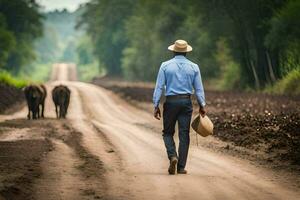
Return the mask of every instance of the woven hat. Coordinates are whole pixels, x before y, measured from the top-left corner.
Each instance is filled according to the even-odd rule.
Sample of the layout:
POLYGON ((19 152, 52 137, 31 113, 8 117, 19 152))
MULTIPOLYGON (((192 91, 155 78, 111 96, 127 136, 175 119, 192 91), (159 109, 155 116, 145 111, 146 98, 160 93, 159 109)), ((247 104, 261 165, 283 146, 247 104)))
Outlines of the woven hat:
POLYGON ((208 136, 213 134, 213 130, 214 126, 211 120, 206 115, 203 117, 200 115, 198 115, 193 121, 191 127, 192 125, 193 130, 200 135, 204 137, 208 136))
POLYGON ((175 52, 182 52, 182 53, 186 52, 190 52, 192 51, 192 47, 184 40, 176 40, 174 44, 170 45, 168 48, 168 50, 175 52))

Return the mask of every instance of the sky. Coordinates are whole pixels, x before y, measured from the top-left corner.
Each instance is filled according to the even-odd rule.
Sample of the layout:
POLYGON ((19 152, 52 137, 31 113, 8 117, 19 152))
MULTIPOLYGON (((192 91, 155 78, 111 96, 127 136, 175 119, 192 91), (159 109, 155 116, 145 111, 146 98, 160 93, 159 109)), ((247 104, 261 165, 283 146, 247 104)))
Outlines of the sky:
POLYGON ((57 9, 61 10, 62 9, 66 8, 67 9, 70 11, 74 11, 78 8, 81 3, 85 3, 89 1, 90 0, 37 0, 38 3, 42 6, 43 6, 46 11, 51 11, 57 9))

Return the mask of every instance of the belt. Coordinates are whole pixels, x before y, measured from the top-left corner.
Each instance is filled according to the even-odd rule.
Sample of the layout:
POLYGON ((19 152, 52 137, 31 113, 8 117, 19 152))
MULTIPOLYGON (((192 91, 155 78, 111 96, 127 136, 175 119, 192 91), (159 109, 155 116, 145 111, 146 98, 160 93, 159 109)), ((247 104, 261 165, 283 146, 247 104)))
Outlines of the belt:
POLYGON ((170 100, 183 99, 190 99, 191 95, 189 94, 180 94, 178 95, 172 95, 166 96, 166 100, 170 100))

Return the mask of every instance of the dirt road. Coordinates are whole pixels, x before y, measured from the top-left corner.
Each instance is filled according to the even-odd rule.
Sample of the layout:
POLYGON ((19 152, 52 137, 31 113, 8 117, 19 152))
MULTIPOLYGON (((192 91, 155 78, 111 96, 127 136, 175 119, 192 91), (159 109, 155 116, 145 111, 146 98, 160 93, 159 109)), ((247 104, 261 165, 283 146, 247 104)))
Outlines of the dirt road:
MULTIPOLYGON (((26 109, 9 116, 1 116, 0 133, 0 146, 5 143, 17 145, 30 141, 29 145, 21 145, 27 161, 34 160, 33 164, 18 166, 15 171, 18 175, 11 172, 1 178, 1 183, 5 186, 0 193, 0 198, 9 199, 147 199, 218 199, 236 199, 240 200, 247 199, 265 200, 272 199, 300 199, 300 193, 294 185, 273 173, 250 164, 245 161, 222 154, 213 153, 203 148, 191 147, 187 166, 188 174, 184 175, 168 176, 167 171, 168 163, 163 142, 160 134, 161 122, 153 119, 152 114, 136 108, 130 105, 105 89, 89 84, 70 80, 76 80, 76 71, 74 65, 58 64, 54 66, 51 81, 47 86, 49 92, 54 85, 62 83, 68 85, 72 92, 70 109, 66 120, 55 120, 54 108, 49 95, 46 104, 46 120, 29 121, 23 119, 26 115, 26 109), (29 155, 28 151, 34 151, 34 157, 29 155), (37 148, 32 149, 33 143, 37 148)), ((11 149, 9 155, 5 155, 6 160, 18 151, 11 149)), ((5 165, 0 164, 3 169, 0 173, 4 174, 5 165)), ((7 166, 12 167, 22 161, 7 166)))

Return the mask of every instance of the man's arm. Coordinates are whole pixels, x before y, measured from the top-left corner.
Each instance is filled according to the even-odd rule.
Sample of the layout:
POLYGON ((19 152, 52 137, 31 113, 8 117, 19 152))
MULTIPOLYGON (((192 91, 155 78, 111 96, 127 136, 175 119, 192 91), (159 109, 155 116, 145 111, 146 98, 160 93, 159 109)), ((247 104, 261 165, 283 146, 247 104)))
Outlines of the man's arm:
POLYGON ((200 108, 199 111, 202 116, 204 116, 206 112, 204 108, 206 104, 205 101, 205 96, 203 86, 200 70, 198 66, 196 66, 196 73, 194 81, 194 87, 195 93, 197 100, 198 103, 200 108))
POLYGON ((159 104, 160 100, 165 84, 165 75, 161 65, 157 78, 156 85, 153 96, 154 112, 154 117, 158 119, 158 121, 161 117, 161 113, 159 108, 159 104))

